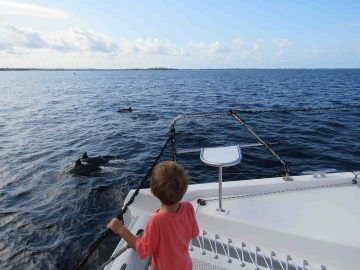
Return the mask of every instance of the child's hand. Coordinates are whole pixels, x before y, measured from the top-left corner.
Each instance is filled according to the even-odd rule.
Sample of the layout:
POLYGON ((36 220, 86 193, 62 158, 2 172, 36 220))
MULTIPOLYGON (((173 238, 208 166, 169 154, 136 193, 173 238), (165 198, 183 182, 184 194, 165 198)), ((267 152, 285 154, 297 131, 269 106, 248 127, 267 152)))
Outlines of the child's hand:
POLYGON ((119 235, 122 236, 122 234, 124 230, 123 230, 125 227, 122 222, 118 219, 117 218, 113 218, 109 224, 107 225, 107 229, 108 228, 114 232, 114 233, 119 235))

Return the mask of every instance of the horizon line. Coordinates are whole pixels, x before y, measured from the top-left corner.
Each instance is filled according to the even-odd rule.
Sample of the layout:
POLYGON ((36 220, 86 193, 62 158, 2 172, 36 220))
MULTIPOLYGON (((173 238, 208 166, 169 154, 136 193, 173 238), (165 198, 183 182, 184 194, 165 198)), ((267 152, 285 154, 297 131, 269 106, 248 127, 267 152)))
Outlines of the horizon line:
POLYGON ((123 71, 130 70, 128 71, 135 70, 148 70, 152 71, 161 70, 317 70, 322 69, 331 70, 338 69, 336 70, 342 69, 340 70, 349 69, 360 69, 360 67, 335 67, 328 68, 330 67, 322 67, 306 68, 302 67, 288 68, 180 68, 158 67, 152 67, 150 68, 0 68, 0 71, 123 71))

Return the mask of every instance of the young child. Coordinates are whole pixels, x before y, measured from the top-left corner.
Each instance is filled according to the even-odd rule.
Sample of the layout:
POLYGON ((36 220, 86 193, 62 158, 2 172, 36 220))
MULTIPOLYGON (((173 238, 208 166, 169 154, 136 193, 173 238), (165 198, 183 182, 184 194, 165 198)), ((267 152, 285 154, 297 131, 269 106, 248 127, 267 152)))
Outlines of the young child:
POLYGON ((161 207, 157 211, 150 219, 146 226, 144 234, 141 238, 136 237, 125 227, 121 221, 115 218, 106 226, 115 233, 123 237, 130 247, 134 248, 141 259, 152 256, 152 265, 155 270, 192 270, 192 262, 188 251, 190 240, 199 235, 199 230, 192 205, 188 202, 180 202, 186 192, 188 184, 188 177, 183 167, 176 163, 171 161, 165 161, 157 165, 153 170, 151 184, 151 191, 161 202, 161 207))

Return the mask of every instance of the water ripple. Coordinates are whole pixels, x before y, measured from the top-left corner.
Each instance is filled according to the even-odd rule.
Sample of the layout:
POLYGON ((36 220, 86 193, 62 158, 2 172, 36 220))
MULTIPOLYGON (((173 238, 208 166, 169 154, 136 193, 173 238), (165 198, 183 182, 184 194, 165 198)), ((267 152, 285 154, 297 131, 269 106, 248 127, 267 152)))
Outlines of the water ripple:
MULTIPOLYGON (((274 109, 355 105, 360 105, 360 70, 181 70, 177 71, 78 71, 76 77, 69 71, 55 72, 0 72, 0 155, 2 159, 0 167, 0 269, 69 269, 79 260, 81 253, 100 233, 108 222, 121 208, 124 197, 129 189, 137 186, 165 141, 165 137, 172 119, 178 114, 226 110, 233 108, 245 110, 274 109), (68 171, 86 150, 91 155, 117 155, 120 161, 106 168, 102 174, 87 177, 70 175, 68 171), (118 109, 132 106, 133 113, 117 113, 118 109)), ((294 173, 329 168, 339 171, 360 170, 359 120, 360 111, 338 111, 277 113, 242 115, 248 123, 282 155, 294 173)), ((221 119, 213 126, 206 119, 179 123, 178 148, 194 148, 202 146, 254 142, 252 138, 231 120, 221 119)), ((263 148, 245 148, 243 152, 244 158, 239 167, 223 169, 225 181, 282 175, 282 169, 263 148)), ((208 168, 200 162, 197 153, 182 156, 179 160, 189 171, 192 183, 216 181, 217 172, 208 168)), ((166 157, 171 158, 170 152, 166 152, 166 157)))

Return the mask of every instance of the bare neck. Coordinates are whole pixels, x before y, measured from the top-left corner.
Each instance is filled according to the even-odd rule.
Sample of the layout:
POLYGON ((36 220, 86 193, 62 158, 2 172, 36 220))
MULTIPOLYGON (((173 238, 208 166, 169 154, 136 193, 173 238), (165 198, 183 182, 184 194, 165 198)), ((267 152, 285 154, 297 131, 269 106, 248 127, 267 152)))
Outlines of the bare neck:
POLYGON ((179 209, 181 204, 179 203, 181 202, 179 202, 169 205, 161 203, 161 207, 160 210, 161 212, 165 212, 176 213, 179 209))

